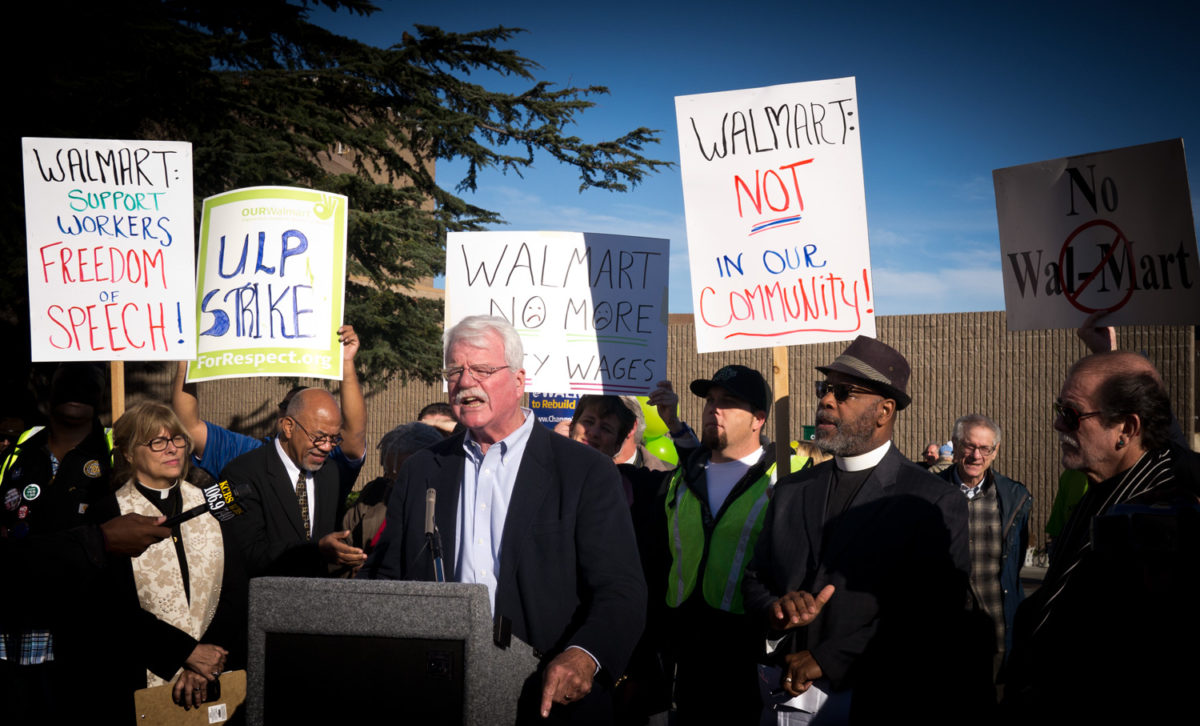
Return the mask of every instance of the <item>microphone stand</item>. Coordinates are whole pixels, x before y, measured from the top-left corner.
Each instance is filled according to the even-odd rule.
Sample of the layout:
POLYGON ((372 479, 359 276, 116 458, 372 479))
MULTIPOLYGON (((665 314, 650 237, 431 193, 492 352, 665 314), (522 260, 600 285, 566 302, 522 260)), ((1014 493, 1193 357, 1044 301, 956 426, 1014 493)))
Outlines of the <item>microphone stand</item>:
POLYGON ((436 582, 445 583, 445 579, 440 532, 435 526, 432 531, 427 531, 425 534, 428 546, 430 550, 432 558, 436 582))

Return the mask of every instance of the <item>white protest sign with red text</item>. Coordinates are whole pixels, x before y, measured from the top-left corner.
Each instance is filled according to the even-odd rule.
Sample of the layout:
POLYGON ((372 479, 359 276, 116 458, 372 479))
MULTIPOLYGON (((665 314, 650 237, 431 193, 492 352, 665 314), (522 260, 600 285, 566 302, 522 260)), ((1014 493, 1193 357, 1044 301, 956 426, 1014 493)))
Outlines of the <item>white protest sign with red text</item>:
POLYGON ((875 335, 874 304, 867 231, 857 96, 854 77, 831 80, 677 97, 676 106, 698 352, 770 347, 842 340, 875 335))
POLYGON ((1075 328, 1092 312, 1105 311, 1104 325, 1159 324, 1183 325, 1200 323, 1200 272, 1182 139, 1167 141, 995 170, 994 177, 1008 328, 1012 330, 1075 328))
POLYGON ((23 138, 22 143, 24 179, 32 361, 176 360, 195 356, 193 191, 191 144, 182 142, 38 138, 23 138))

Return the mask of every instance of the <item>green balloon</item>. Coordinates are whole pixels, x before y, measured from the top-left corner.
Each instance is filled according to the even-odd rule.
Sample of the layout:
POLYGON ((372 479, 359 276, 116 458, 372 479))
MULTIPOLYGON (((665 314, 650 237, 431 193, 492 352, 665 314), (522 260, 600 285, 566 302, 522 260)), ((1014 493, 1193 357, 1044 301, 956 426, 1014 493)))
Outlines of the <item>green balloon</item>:
POLYGON ((670 464, 674 465, 678 465, 678 453, 670 437, 668 436, 659 436, 644 442, 648 452, 660 459, 670 464))
POLYGON ((638 396, 637 399, 642 409, 646 425, 646 429, 642 440, 646 442, 664 435, 668 432, 668 428, 664 421, 661 419, 656 406, 648 405, 648 396, 638 396))

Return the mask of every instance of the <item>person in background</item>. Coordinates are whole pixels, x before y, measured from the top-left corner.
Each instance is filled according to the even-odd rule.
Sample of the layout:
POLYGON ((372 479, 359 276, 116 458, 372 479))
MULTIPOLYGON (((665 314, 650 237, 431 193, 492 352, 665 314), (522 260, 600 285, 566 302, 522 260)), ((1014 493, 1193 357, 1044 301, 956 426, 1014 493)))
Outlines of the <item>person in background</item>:
POLYGON ((329 465, 333 449, 342 441, 342 417, 334 397, 325 389, 311 388, 298 392, 290 402, 277 437, 266 446, 259 447, 231 461, 220 474, 222 480, 249 488, 244 505, 247 513, 222 523, 242 552, 249 574, 254 577, 265 575, 317 577, 329 575, 329 567, 358 569, 367 558, 361 549, 347 543, 350 532, 336 529, 341 522, 350 484, 338 467, 329 465))
POLYGON ((949 441, 939 447, 937 460, 928 468, 929 473, 934 474, 938 474, 949 469, 954 465, 953 451, 953 441, 949 441))
MULTIPOLYGON (((20 540, 33 536, 52 535, 90 523, 88 510, 110 493, 111 457, 109 435, 98 419, 105 383, 104 370, 94 363, 68 363, 58 366, 52 378, 49 406, 49 425, 33 427, 22 433, 0 463, 0 538, 20 540)), ((64 576, 47 591, 34 594, 50 606, 44 609, 0 622, 0 699, 6 722, 51 722, 67 719, 77 703, 69 698, 78 685, 71 654, 59 652, 59 633, 79 624, 77 618, 70 617, 72 599, 78 596, 77 581, 64 576)), ((6 573, 6 597, 14 591, 6 573)))
POLYGON ((916 463, 926 469, 931 468, 939 460, 939 445, 935 442, 930 442, 926 444, 921 459, 916 463))
POLYGON ((453 408, 446 402, 434 402, 423 407, 418 414, 416 421, 433 427, 439 430, 444 437, 448 437, 461 430, 462 426, 454 417, 453 408))
POLYGON ((10 448, 16 444, 21 434, 26 428, 23 419, 17 416, 4 416, 0 421, 0 457, 6 455, 10 448))
POLYGON ((1024 594, 1020 574, 1029 540, 1028 521, 1033 502, 1031 494, 1024 485, 995 471, 992 466, 998 454, 1001 441, 1001 429, 992 419, 982 414, 975 413, 962 416, 954 423, 953 436, 955 465, 938 475, 950 486, 962 492, 968 501, 968 525, 971 562, 970 578, 976 605, 987 615, 995 630, 994 676, 999 676, 1001 666, 1011 647, 1013 619, 1024 594))
MULTIPOLYGON (((227 430, 200 417, 196 383, 185 384, 187 361, 179 361, 172 383, 172 406, 193 441, 193 465, 216 477, 232 460, 269 442, 273 437, 259 439, 227 430)), ((343 379, 341 383, 341 410, 344 417, 343 442, 332 452, 332 459, 340 470, 342 479, 352 486, 365 458, 367 419, 365 401, 353 361, 361 343, 352 326, 344 325, 337 330, 343 349, 343 379)), ((304 387, 295 387, 279 402, 277 424, 283 420, 292 397, 304 387)))
POLYGON ((793 470, 800 470, 810 468, 830 459, 832 455, 822 449, 814 443, 809 441, 798 441, 795 446, 796 456, 802 459, 807 459, 798 467, 793 466, 793 470))
POLYGON ((350 532, 349 545, 360 548, 369 555, 382 531, 386 515, 387 503, 401 466, 411 455, 444 439, 444 433, 435 427, 418 422, 399 425, 383 436, 378 445, 383 474, 363 487, 353 505, 349 507, 342 521, 342 529, 350 532))
POLYGON ((613 395, 585 395, 578 398, 569 428, 571 438, 586 444, 615 460, 627 449, 635 451, 636 416, 620 397, 613 395))

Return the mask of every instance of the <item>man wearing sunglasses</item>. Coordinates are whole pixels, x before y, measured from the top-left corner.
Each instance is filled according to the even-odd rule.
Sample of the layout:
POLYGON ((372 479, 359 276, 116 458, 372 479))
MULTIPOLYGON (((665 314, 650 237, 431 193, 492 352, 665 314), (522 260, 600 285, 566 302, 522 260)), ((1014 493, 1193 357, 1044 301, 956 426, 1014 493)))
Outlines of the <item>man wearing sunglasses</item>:
POLYGON ((276 439, 231 461, 221 473, 221 479, 249 486, 250 495, 244 501, 246 513, 223 524, 239 544, 249 575, 321 576, 328 573, 328 565, 358 569, 367 557, 361 550, 346 543, 349 531, 336 531, 347 489, 337 466, 327 465, 334 448, 342 443, 342 415, 334 397, 324 389, 309 388, 294 394, 280 423, 276 439))
POLYGON ((955 421, 952 438, 954 465, 937 475, 968 499, 972 591, 977 605, 993 624, 996 636, 996 654, 994 658, 994 673, 998 675, 1000 667, 1011 647, 1013 617, 1023 598, 1020 572, 1028 542, 1028 520, 1033 498, 1022 484, 994 471, 992 465, 997 456, 1001 439, 1001 429, 991 418, 974 412, 955 421))
POLYGON ((909 363, 896 349, 861 335, 829 365, 816 368, 826 377, 817 382, 816 444, 835 458, 779 480, 744 583, 746 611, 768 628, 768 648, 782 675, 773 686, 777 710, 815 713, 835 724, 851 718, 863 723, 891 721, 906 704, 920 704, 921 722, 940 722, 952 717, 967 723, 985 707, 991 692, 990 662, 980 642, 963 636, 969 620, 966 498, 903 456, 891 441, 898 411, 908 406, 909 363))
POLYGON ((1113 351, 1091 355, 1073 365, 1052 408, 1064 468, 1082 471, 1090 484, 1055 542, 1055 556, 1040 588, 1018 609, 1004 701, 1013 719, 1064 713, 1079 721, 1165 723, 1180 719, 1178 707, 1200 680, 1200 668, 1193 654, 1200 648, 1200 632, 1195 625, 1195 606, 1200 594, 1200 562, 1197 502, 1200 497, 1200 456, 1172 440, 1173 414, 1161 377, 1147 358, 1131 352, 1113 351))

